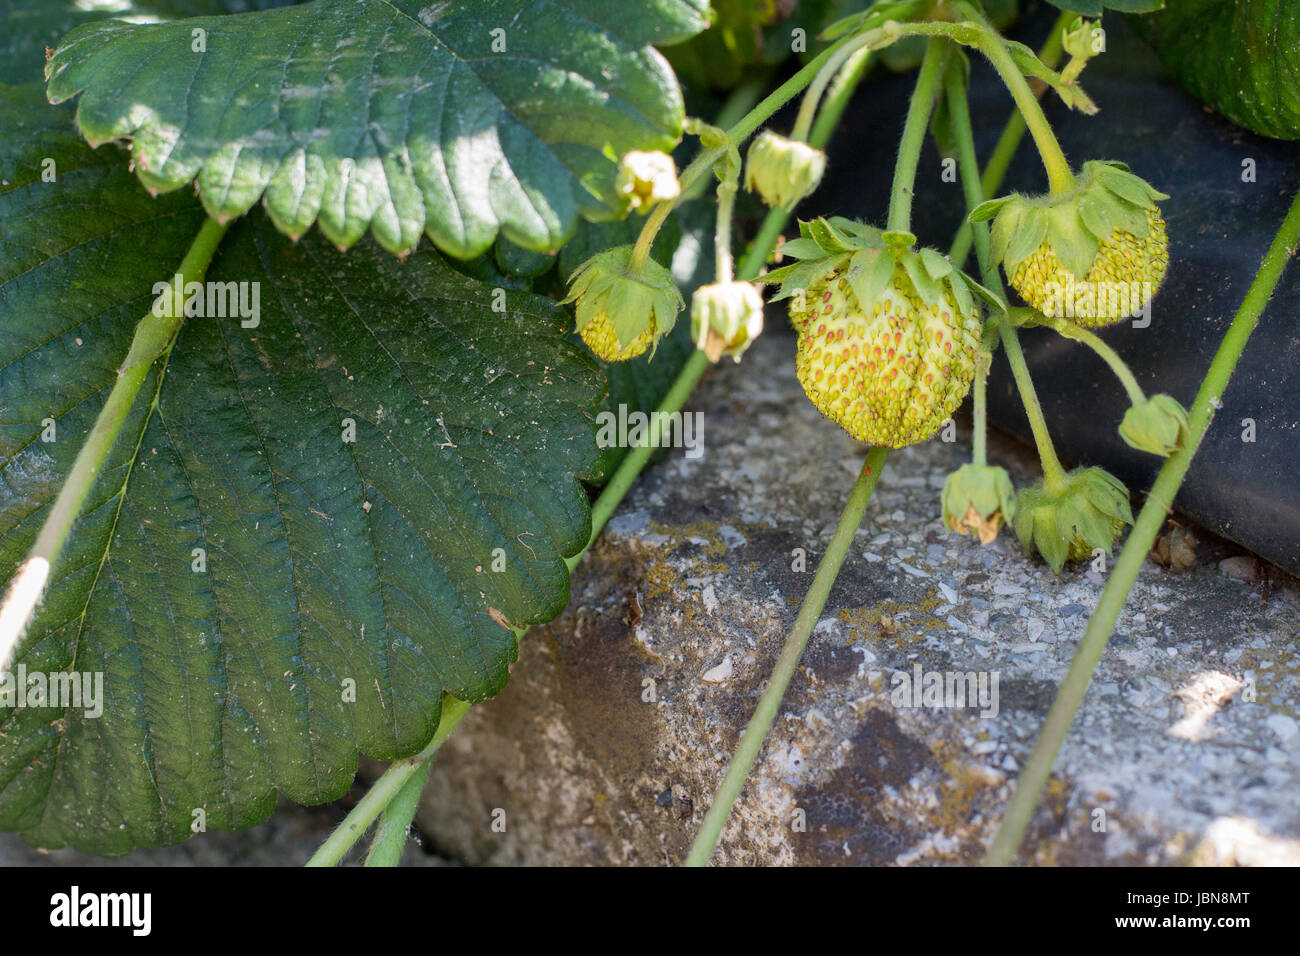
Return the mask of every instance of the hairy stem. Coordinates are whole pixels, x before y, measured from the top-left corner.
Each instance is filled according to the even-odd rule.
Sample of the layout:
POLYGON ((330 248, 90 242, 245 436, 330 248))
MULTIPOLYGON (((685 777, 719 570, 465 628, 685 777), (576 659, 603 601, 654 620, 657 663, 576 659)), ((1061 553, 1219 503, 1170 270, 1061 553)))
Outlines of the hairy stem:
MULTIPOLYGON (((1020 108, 1015 108, 1009 117, 981 176, 976 166, 976 179, 982 186, 982 193, 985 198, 993 197, 1000 187, 1027 128, 1020 108)), ((1063 53, 1062 32, 1075 16, 1072 12, 1064 11, 1057 20, 1038 54, 1040 60, 1050 69, 1055 69, 1063 53)), ((976 233, 971 223, 967 222, 961 228, 950 252, 951 259, 958 267, 965 262, 971 246, 972 238, 976 233)))
MULTIPOLYGON (((737 147, 778 110, 807 86, 816 76, 823 66, 837 55, 841 49, 858 38, 851 36, 841 39, 826 49, 755 106, 746 116, 727 130, 729 145, 737 147)), ((641 269, 647 260, 655 238, 677 202, 664 202, 655 207, 650 214, 638 237, 631 259, 632 268, 641 269)), ((689 194, 696 180, 706 172, 725 153, 728 145, 701 150, 679 177, 682 195, 689 194)))
POLYGON ((998 320, 1002 344, 1012 371, 1022 403, 1029 421, 1043 468, 1045 487, 1049 493, 1058 493, 1065 488, 1065 472, 1056 453, 1019 341, 1016 329, 1003 317, 998 320))
POLYGON ((832 84, 808 137, 809 144, 820 149, 825 149, 832 133, 871 63, 871 51, 867 49, 857 49, 849 56, 832 84))
POLYGON ((1119 614, 1166 517, 1193 458, 1211 422, 1216 401, 1222 395, 1240 357, 1300 239, 1300 198, 1298 194, 1270 247, 1257 274, 1210 365, 1189 413, 1189 440, 1166 459, 1105 586, 1068 671, 1019 780, 984 862, 990 865, 1008 865, 1015 857, 1060 747, 1088 687, 1093 672, 1107 644, 1119 614))
MULTIPOLYGON (((372 786, 347 816, 343 822, 322 844, 305 865, 315 867, 335 866, 422 766, 426 768, 430 760, 467 712, 471 704, 445 696, 439 725, 432 740, 421 752, 410 758, 392 764, 372 786)), ((402 824, 402 830, 409 823, 409 819, 402 824)))
MULTIPOLYGON (((6 671, 16 655, 22 637, 44 593, 52 569, 119 434, 154 361, 168 354, 185 317, 183 297, 172 293, 158 316, 153 309, 138 322, 127 356, 117 371, 117 378, 47 516, 32 549, 15 574, 0 611, 0 672, 6 671)), ((182 291, 188 283, 202 281, 215 250, 228 226, 210 218, 204 222, 179 267, 177 274, 182 291)))
POLYGON ((1063 317, 1040 315, 1036 317, 1037 323, 1051 327, 1064 337, 1077 341, 1089 347, 1104 360, 1125 388, 1131 404, 1136 405, 1145 402, 1146 396, 1128 366, 1116 352, 1096 334, 1063 317))
POLYGON ((1048 176, 1051 195, 1058 195, 1074 188, 1075 181, 1069 165, 1056 137, 1024 75, 1016 64, 1001 36, 978 10, 966 4, 960 4, 981 29, 982 36, 975 45, 981 50, 997 72, 1010 93, 1037 147, 1048 176))
MULTIPOLYGON (((763 92, 764 80, 760 78, 748 82, 732 91, 719 112, 713 125, 726 129, 733 125, 741 119, 755 106, 763 92)), ((677 201, 678 205, 697 199, 704 194, 708 186, 708 179, 701 177, 693 179, 688 187, 683 188, 677 201)))
POLYGON ((887 227, 889 231, 910 232, 912 202, 918 165, 930 118, 938 98, 948 44, 938 37, 932 37, 927 44, 915 88, 910 101, 907 117, 897 156, 890 199, 887 227))
POLYGON ((408 837, 410 828, 431 769, 431 761, 425 760, 420 763, 402 785, 386 808, 382 811, 365 865, 369 867, 390 867, 398 865, 408 837))
MULTIPOLYGON (((1055 451, 1019 341, 1017 332, 1004 315, 996 319, 1004 348, 1035 439, 1043 468, 1045 485, 1048 490, 1057 491, 1064 487, 1065 474, 1055 451)), ((968 209, 972 209, 984 200, 984 190, 980 179, 966 95, 960 77, 950 72, 947 85, 952 130, 958 149, 958 164, 968 209)), ((987 223, 974 223, 974 240, 984 285, 1001 294, 1003 287, 996 266, 991 261, 987 223)), ((977 387, 981 393, 983 389, 977 374, 977 387)))
MULTIPOLYGON (((959 176, 968 210, 973 209, 985 200, 988 193, 981 180, 964 78, 960 71, 951 68, 946 75, 945 89, 949 111, 950 127, 956 145, 959 176)), ((952 260, 959 269, 966 257, 966 251, 973 235, 983 285, 1001 295, 1004 291, 996 265, 992 263, 988 223, 973 223, 965 220, 949 252, 952 260)))
POLYGON ((717 186, 717 207, 715 231, 715 283, 730 283, 733 279, 733 258, 731 246, 731 221, 738 185, 735 177, 731 177, 717 186))
MULTIPOLYGON (((958 69, 949 69, 946 74, 945 87, 951 130, 957 149, 958 167, 968 209, 973 209, 984 200, 963 72, 958 69)), ((981 347, 976 359, 976 372, 973 387, 973 415, 972 462, 980 466, 987 465, 987 414, 986 385, 992 356, 981 347)), ((996 266, 991 261, 989 229, 986 223, 979 223, 980 229, 971 230, 973 224, 966 222, 954 241, 950 257, 957 263, 957 250, 964 237, 974 236, 983 283, 990 289, 1002 293, 1002 287, 996 266)))
POLYGON ((990 365, 991 355, 981 349, 977 355, 972 400, 973 433, 972 438, 972 462, 981 467, 987 464, 987 412, 986 386, 990 365))
MULTIPOLYGON (((870 49, 858 49, 848 58, 837 76, 817 117, 808 140, 809 145, 819 149, 824 149, 854 93, 867 71, 870 61, 870 49)), ((792 210, 782 207, 769 209, 739 267, 742 278, 749 279, 757 278, 792 214, 792 210)))
POLYGON ((721 785, 707 813, 684 865, 695 867, 707 865, 732 808, 741 791, 771 726, 806 645, 826 603, 830 591, 862 519, 888 454, 888 448, 872 447, 868 453, 833 535, 754 713, 746 727, 721 785))

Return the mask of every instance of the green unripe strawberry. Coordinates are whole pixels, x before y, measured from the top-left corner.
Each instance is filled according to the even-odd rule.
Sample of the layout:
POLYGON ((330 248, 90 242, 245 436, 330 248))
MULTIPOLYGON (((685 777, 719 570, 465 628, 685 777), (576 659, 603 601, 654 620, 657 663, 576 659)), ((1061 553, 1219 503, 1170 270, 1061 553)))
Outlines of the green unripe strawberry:
POLYGON ((1017 498, 1013 523, 1021 544, 1028 550, 1037 550, 1058 574, 1066 560, 1085 560, 1098 548, 1110 555, 1118 537, 1133 520, 1127 490, 1117 478, 1097 467, 1075 469, 1067 474, 1061 487, 1049 490, 1042 479, 1020 492, 1017 498))
POLYGON ((593 256, 576 269, 570 279, 570 291, 563 303, 576 302, 576 329, 590 349, 605 361, 624 361, 641 355, 671 330, 684 303, 670 272, 649 258, 638 268, 632 260, 634 246, 621 246, 593 256))
POLYGON ((606 361, 615 362, 629 360, 643 354, 655 340, 656 324, 652 321, 648 327, 624 345, 619 341, 613 324, 605 312, 596 314, 578 333, 595 355, 606 361))
POLYGON ((1155 201, 1169 198, 1118 164, 1095 161, 1085 164, 1074 188, 1058 195, 1031 197, 1014 195, 984 203, 971 214, 974 221, 993 218, 992 250, 995 261, 1001 261, 1010 283, 1027 303, 1047 315, 1069 318, 1084 328, 1112 325, 1140 311, 1158 290, 1168 267, 1168 239, 1166 225, 1155 201))
POLYGON ((982 321, 971 291, 979 288, 934 250, 912 251, 910 235, 888 234, 839 219, 801 224, 804 237, 782 247, 787 254, 805 261, 768 275, 768 280, 783 279, 779 298, 791 297, 791 320, 800 332, 796 363, 800 383, 815 406, 858 440, 895 449, 930 438, 961 403, 973 381, 982 321))

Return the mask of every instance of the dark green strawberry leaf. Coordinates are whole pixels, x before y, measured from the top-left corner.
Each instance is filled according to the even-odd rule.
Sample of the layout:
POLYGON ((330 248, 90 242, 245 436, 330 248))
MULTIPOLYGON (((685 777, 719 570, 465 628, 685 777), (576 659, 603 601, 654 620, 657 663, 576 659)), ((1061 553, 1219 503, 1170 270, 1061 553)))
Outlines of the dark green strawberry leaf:
POLYGON ((1133 19, 1138 32, 1153 46, 1163 62, 1193 95, 1222 113, 1227 118, 1260 134, 1282 139, 1300 139, 1300 5, 1293 0, 1171 0, 1165 10, 1155 15, 1133 19))
POLYGON ((1101 17, 1104 9, 1127 13, 1147 13, 1162 9, 1169 0, 1047 0, 1060 9, 1076 13, 1086 17, 1095 18, 1101 17))
MULTIPOLYGON (((210 283, 258 283, 258 316, 189 317, 164 367, 155 367, 87 502, 18 661, 29 672, 102 673, 102 713, 0 704, 0 825, 41 846, 71 845, 105 855, 186 838, 202 809, 207 827, 248 827, 272 811, 276 789, 304 804, 336 799, 347 789, 361 752, 389 760, 415 753, 433 734, 444 693, 478 701, 502 688, 517 648, 511 626, 547 620, 563 607, 569 590, 564 558, 584 546, 591 524, 583 480, 598 473, 594 418, 606 385, 595 362, 566 336, 572 319, 542 297, 488 287, 458 274, 428 247, 399 262, 367 241, 344 256, 316 235, 292 244, 258 212, 232 227, 207 274, 210 283)), ((40 107, 38 89, 0 91, 0 223, 0 581, 22 560, 109 389, 138 319, 202 221, 202 210, 188 192, 152 200, 134 181, 116 148, 92 151, 77 139, 68 111, 40 107)))
MULTIPOLYGON (((740 83, 748 69, 764 59, 764 28, 783 18, 786 12, 776 0, 712 0, 713 22, 707 30, 685 42, 667 50, 666 54, 676 73, 683 82, 727 89, 740 83)), ((789 41, 781 44, 789 53, 789 41)))
POLYGON ((0 35, 0 83, 17 85, 40 81, 43 75, 46 49, 54 48, 65 33, 82 24, 109 18, 137 19, 143 22, 165 21, 186 17, 239 13, 288 5, 302 0, 114 0, 108 3, 83 0, 0 0, 0 23, 4 23, 5 29, 0 35))
POLYGON ((46 66, 49 99, 57 103, 80 95, 76 121, 91 144, 130 138, 136 171, 147 188, 165 193, 195 180, 206 210, 220 221, 243 214, 261 199, 273 223, 288 236, 302 235, 316 222, 329 240, 345 248, 370 231, 382 246, 399 254, 413 250, 424 232, 448 254, 467 259, 488 250, 498 233, 533 251, 555 250, 570 236, 578 213, 608 219, 624 208, 614 186, 617 156, 630 149, 671 149, 681 136, 684 104, 671 68, 649 44, 690 36, 706 24, 706 0, 666 0, 630 5, 612 0, 488 0, 445 4, 420 0, 317 0, 304 5, 234 17, 199 18, 158 25, 132 25, 112 20, 84 25, 69 34, 46 66))

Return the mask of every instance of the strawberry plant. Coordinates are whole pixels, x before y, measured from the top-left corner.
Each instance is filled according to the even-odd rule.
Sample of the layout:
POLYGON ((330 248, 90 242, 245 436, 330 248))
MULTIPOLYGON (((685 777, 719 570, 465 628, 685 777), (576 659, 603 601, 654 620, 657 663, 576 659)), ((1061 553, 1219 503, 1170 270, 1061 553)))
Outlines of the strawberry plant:
POLYGON ((312 860, 333 865, 378 820, 369 863, 395 863, 434 755, 468 710, 502 690, 523 632, 565 608, 570 576, 711 364, 743 354, 782 308, 798 336, 790 360, 811 404, 870 449, 780 656, 685 862, 704 865, 762 746, 892 450, 932 439, 968 398, 974 423, 971 460, 949 476, 934 510, 975 548, 1011 529, 1049 574, 1126 540, 989 853, 990 863, 1011 862, 1084 689, 1244 346, 1300 234, 1300 205, 1293 207, 1190 407, 1143 391, 1103 334, 1156 301, 1178 239, 1160 211, 1168 195, 1113 155, 1068 163, 1038 97, 1054 97, 1084 120, 1100 106, 1083 90, 1105 10, 1130 13, 1198 96, 1267 135, 1296 135, 1294 90, 1259 61, 1295 43, 1294 17, 1263 38, 1248 14, 1208 0, 1079 0, 1066 4, 1041 54, 1004 36, 1016 4, 959 0, 739 4, 688 0, 492 0, 428 4, 395 0, 133 2, 113 16, 49 0, 10 0, 15 30, 0 51, 0 570, 7 582, 0 631, 0 825, 37 845, 112 855, 260 822, 281 794, 307 805, 341 797, 365 754, 393 763, 312 860), (1063 467, 1041 411, 1018 330, 1041 325, 1103 357, 1131 402, 1117 429, 1129 447, 1166 460, 1135 519, 1126 486, 1098 466, 1063 467), (917 70, 882 222, 792 215, 824 179, 831 134, 873 64, 917 70), (1043 478, 1016 491, 1006 470, 987 461, 986 394, 992 354, 1002 348, 1034 434, 1043 478), (946 251, 922 243, 911 213, 926 139, 955 159, 968 218, 946 251), (1017 108, 982 170, 966 88, 974 59, 992 66, 1017 108), (100 676, 102 710, 30 694, 22 674, 100 676), (1047 195, 998 194, 1011 154, 1028 131, 1048 177, 1047 195), (644 434, 618 448, 597 439, 600 413, 621 405, 652 413, 644 434), (1250 85, 1232 85, 1198 42, 1208 19, 1250 69, 1250 85), (687 116, 691 103, 731 90, 714 117, 687 116))

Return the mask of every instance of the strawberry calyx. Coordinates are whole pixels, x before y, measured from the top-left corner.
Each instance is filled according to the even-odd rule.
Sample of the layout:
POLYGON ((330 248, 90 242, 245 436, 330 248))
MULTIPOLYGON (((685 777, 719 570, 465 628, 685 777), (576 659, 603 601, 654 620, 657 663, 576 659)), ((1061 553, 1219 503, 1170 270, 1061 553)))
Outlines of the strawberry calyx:
POLYGON ((632 358, 657 345, 658 340, 672 329, 684 302, 670 271, 653 260, 647 260, 640 270, 633 266, 633 245, 624 245, 595 255, 578 267, 571 278, 569 292, 562 304, 575 303, 576 329, 594 352, 606 360, 619 361, 632 358))

